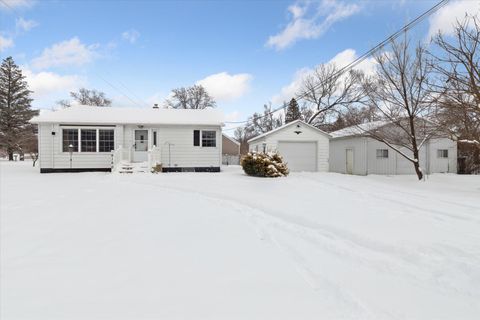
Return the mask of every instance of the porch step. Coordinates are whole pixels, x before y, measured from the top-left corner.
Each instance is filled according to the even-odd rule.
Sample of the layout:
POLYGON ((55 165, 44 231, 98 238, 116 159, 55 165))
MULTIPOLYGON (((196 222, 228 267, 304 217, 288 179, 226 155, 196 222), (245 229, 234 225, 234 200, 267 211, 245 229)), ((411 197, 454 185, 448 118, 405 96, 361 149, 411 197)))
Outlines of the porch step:
POLYGON ((119 166, 117 170, 117 172, 122 173, 145 173, 149 172, 148 163, 146 162, 135 163, 129 162, 122 162, 119 166))

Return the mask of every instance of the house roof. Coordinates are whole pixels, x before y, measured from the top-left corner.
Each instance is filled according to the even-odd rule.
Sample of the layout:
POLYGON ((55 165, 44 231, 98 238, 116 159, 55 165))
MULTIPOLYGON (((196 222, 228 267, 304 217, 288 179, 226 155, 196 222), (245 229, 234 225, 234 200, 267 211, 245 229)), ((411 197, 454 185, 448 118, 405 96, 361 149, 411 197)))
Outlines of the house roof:
POLYGON ((334 138, 339 138, 346 137, 363 135, 364 134, 368 131, 374 130, 389 124, 389 122, 387 121, 372 121, 374 122, 370 122, 356 125, 348 127, 332 132, 329 132, 333 139, 334 138))
POLYGON ((300 123, 307 126, 330 138, 331 136, 327 133, 305 122, 301 120, 294 120, 294 121, 287 123, 282 126, 268 132, 264 133, 249 140, 248 139, 248 143, 261 139, 276 132, 286 128, 293 125, 300 123))
POLYGON ((46 111, 35 117, 29 122, 34 123, 53 123, 76 124, 141 124, 146 125, 151 124, 180 125, 223 125, 223 114, 220 110, 212 109, 193 110, 191 109, 165 109, 143 108, 129 108, 107 107, 85 106, 75 106, 55 111, 46 111))
POLYGON ((230 141, 238 145, 240 145, 240 142, 239 142, 231 137, 223 133, 222 132, 222 136, 226 138, 230 141))

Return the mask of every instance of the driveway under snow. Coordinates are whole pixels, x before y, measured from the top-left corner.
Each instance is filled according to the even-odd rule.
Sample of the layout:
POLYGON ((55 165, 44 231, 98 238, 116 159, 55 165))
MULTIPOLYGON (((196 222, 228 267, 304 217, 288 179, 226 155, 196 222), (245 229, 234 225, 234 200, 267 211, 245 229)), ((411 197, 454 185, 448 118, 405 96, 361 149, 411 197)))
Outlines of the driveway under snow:
POLYGON ((1 248, 0 316, 1 320, 20 319, 386 319, 480 319, 480 176, 432 175, 424 182, 417 182, 414 176, 374 176, 364 177, 333 174, 293 174, 287 178, 263 179, 245 176, 238 167, 230 167, 219 173, 188 173, 123 175, 102 173, 40 174, 27 163, 0 162, 1 248))

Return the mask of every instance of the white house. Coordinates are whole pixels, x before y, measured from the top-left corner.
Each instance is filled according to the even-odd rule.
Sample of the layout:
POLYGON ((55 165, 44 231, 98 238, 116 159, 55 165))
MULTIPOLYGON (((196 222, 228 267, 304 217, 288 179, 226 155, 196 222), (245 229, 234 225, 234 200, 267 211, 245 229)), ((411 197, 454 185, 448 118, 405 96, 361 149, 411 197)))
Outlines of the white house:
POLYGON ((248 141, 250 151, 263 152, 277 151, 284 159, 290 171, 328 171, 329 167, 329 142, 330 136, 321 130, 310 125, 300 120, 295 120, 276 129, 253 138, 248 141))
MULTIPOLYGON (((413 166, 410 162, 397 152, 384 143, 367 136, 364 132, 389 125, 384 122, 377 121, 356 126, 346 128, 330 133, 332 137, 330 141, 330 171, 334 172, 360 175, 377 174, 385 175, 408 174, 415 174, 413 166)), ((424 173, 457 173, 457 143, 446 136, 427 140, 421 147, 419 156, 420 160, 420 165, 424 173)), ((409 154, 409 150, 401 149, 404 153, 409 154)))
POLYGON ((109 171, 116 168, 121 164, 134 163, 162 164, 164 171, 220 171, 222 156, 222 137, 223 115, 220 111, 212 109, 195 110, 123 108, 105 107, 77 106, 56 111, 44 112, 30 121, 38 125, 39 155, 40 172, 71 171, 109 171))

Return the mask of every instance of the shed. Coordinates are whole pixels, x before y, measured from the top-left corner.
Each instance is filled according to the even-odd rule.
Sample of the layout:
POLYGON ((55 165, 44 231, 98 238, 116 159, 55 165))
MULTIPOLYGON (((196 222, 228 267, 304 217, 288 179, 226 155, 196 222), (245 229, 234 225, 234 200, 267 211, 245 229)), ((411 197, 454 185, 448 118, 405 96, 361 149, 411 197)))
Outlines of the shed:
POLYGON ((248 141, 250 151, 261 152, 269 152, 276 151, 283 157, 290 171, 328 171, 329 167, 329 143, 330 135, 325 132, 306 123, 300 120, 295 120, 284 125, 278 128, 253 138, 248 141))
MULTIPOLYGON (((330 171, 340 173, 363 175, 373 174, 388 175, 415 174, 414 168, 410 161, 406 159, 396 151, 385 144, 368 136, 366 132, 370 130, 376 130, 382 128, 385 130, 393 130, 388 122, 380 121, 376 121, 349 127, 329 133, 333 137, 330 141, 330 171)), ((426 140, 422 146, 419 153, 420 166, 425 173, 457 173, 457 143, 445 135, 426 140)), ((400 148, 403 153, 408 155, 412 152, 404 148, 400 148)))

